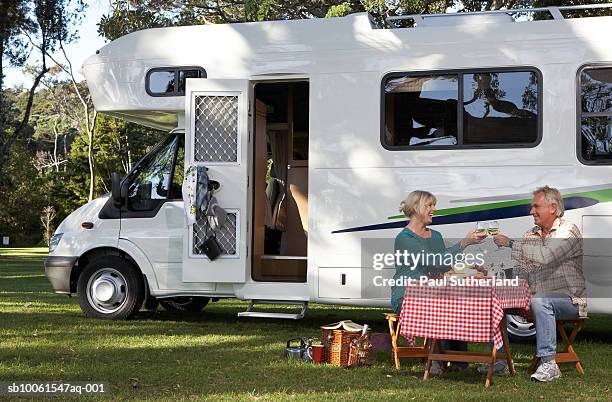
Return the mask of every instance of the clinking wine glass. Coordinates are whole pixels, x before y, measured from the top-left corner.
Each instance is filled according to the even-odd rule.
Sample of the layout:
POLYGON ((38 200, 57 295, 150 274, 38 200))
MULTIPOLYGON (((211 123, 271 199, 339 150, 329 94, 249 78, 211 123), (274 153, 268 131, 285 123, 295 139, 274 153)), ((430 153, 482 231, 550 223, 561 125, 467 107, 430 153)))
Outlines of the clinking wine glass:
POLYGON ((498 235, 500 232, 499 224, 498 221, 490 221, 488 224, 488 234, 492 236, 498 235))
MULTIPOLYGON (((490 221, 488 224, 488 234, 492 236, 498 235, 500 233, 500 229, 498 221, 490 221)), ((500 247, 498 246, 497 248, 499 249, 500 247)))
POLYGON ((475 232, 478 234, 483 234, 487 232, 487 226, 486 222, 482 222, 478 221, 476 225, 475 232))

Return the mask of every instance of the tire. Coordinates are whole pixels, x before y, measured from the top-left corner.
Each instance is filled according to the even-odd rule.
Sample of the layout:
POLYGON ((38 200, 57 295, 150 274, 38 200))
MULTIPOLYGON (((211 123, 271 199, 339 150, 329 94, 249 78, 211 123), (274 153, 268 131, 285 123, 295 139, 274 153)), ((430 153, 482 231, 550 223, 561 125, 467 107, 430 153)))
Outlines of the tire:
POLYGON ((536 331, 534 322, 529 322, 522 317, 517 315, 506 315, 506 327, 510 338, 514 340, 521 341, 529 341, 535 339, 536 331))
POLYGON ((142 276, 138 269, 122 257, 116 256, 104 256, 94 260, 84 268, 78 280, 77 291, 80 307, 87 317, 118 320, 131 318, 139 311, 143 303, 145 290, 142 276))
POLYGON ((209 303, 210 299, 209 297, 202 297, 188 296, 186 297, 177 297, 166 299, 160 300, 160 304, 163 306, 165 310, 172 312, 200 312, 209 303))

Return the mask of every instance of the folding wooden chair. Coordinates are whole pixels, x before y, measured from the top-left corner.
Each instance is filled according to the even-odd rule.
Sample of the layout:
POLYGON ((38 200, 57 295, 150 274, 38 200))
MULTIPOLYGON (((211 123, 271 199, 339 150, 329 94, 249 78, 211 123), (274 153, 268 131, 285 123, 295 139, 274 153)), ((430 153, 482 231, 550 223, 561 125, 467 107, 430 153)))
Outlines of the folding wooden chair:
MULTIPOLYGON (((582 329, 584 319, 577 319, 573 320, 556 320, 556 326, 564 345, 561 352, 557 352, 555 360, 558 364, 565 363, 575 363, 575 366, 580 375, 584 375, 584 370, 581 364, 581 360, 573 348, 573 344, 579 331, 582 329), (568 336, 565 330, 565 325, 567 324, 573 325, 570 335, 568 336)), ((535 372, 540 362, 540 357, 534 356, 529 372, 531 373, 535 372)))
POLYGON ((426 359, 429 353, 429 348, 427 344, 427 339, 425 338, 422 346, 398 346, 398 339, 400 335, 399 331, 400 331, 399 315, 391 313, 384 313, 385 317, 388 322, 392 345, 392 358, 395 365, 396 369, 400 369, 400 358, 415 358, 426 359))

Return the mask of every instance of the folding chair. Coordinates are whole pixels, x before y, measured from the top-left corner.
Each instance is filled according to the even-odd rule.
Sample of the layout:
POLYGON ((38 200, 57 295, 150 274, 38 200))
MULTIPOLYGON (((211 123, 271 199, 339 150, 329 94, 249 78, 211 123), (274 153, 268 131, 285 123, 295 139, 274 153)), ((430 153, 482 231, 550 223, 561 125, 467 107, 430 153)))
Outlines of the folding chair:
POLYGON ((427 339, 425 338, 422 346, 398 346, 398 339, 400 335, 400 330, 399 315, 391 313, 385 313, 385 317, 388 322, 392 345, 392 358, 395 365, 396 369, 400 369, 400 358, 417 358, 426 359, 429 353, 429 348, 427 344, 427 339))
MULTIPOLYGON (((564 345, 561 352, 557 352, 555 360, 558 364, 565 363, 574 363, 578 372, 582 375, 584 375, 584 370, 581 364, 581 360, 573 348, 573 344, 579 331, 582 329, 584 319, 577 319, 573 320, 556 320, 556 326, 564 345), (568 336, 565 330, 565 325, 567 324, 573 325, 570 335, 568 336)), ((540 357, 534 356, 529 372, 531 373, 535 372, 540 362, 540 357)))

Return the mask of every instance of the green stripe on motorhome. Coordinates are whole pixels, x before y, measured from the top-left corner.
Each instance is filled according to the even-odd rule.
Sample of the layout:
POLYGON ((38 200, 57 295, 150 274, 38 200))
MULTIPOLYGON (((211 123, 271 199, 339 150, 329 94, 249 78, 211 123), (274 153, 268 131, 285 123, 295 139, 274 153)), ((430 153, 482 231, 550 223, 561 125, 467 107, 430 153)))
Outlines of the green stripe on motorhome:
MULTIPOLYGON (((472 212, 477 212, 507 207, 525 205, 529 205, 531 202, 531 198, 523 199, 499 202, 473 205, 461 207, 456 207, 441 209, 435 212, 435 216, 441 216, 472 212)), ((572 197, 581 197, 594 199, 601 203, 602 202, 608 202, 612 201, 612 189, 604 189, 600 190, 580 192, 562 195, 564 199, 572 197)), ((387 217, 388 220, 401 219, 406 219, 403 214, 387 217)))

